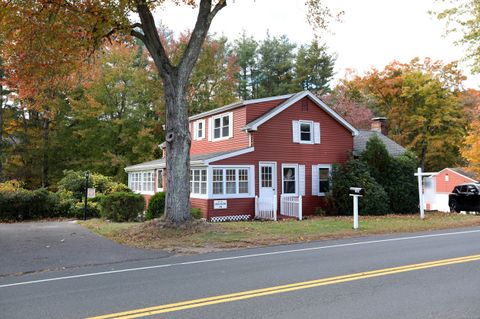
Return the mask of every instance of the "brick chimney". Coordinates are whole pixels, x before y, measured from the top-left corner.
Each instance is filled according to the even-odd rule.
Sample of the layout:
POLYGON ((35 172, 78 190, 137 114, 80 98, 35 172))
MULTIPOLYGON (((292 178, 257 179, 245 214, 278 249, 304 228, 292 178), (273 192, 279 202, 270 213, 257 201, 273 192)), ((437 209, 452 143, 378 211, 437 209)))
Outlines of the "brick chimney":
POLYGON ((383 135, 387 135, 388 131, 387 124, 387 118, 385 117, 375 117, 371 119, 371 131, 374 131, 382 133, 383 135))

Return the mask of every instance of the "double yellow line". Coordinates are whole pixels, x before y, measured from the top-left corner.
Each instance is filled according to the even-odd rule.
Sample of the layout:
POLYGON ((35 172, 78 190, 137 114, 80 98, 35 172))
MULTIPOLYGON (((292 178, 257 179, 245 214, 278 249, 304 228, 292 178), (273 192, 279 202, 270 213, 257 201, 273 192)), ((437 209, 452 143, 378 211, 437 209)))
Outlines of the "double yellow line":
POLYGON ((260 289, 252 290, 229 294, 174 303, 110 314, 87 318, 85 319, 124 319, 137 318, 195 308, 241 300, 294 291, 352 281, 412 271, 449 265, 476 261, 480 261, 480 255, 469 256, 447 259, 383 269, 340 276, 326 278, 283 285, 260 289))

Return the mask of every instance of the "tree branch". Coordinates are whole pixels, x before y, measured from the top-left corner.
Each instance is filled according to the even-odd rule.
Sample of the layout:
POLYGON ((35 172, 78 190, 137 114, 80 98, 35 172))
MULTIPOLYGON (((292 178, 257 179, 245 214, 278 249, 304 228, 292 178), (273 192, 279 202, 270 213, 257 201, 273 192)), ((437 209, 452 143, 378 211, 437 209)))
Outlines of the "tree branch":
MULTIPOLYGON (((169 58, 161 42, 155 23, 153 16, 145 0, 136 0, 136 6, 141 22, 141 27, 144 33, 139 39, 143 41, 150 53, 162 77, 169 78, 174 70, 169 58)), ((131 34, 138 38, 138 35, 142 34, 132 29, 131 34)))
POLYGON ((178 73, 181 78, 180 80, 183 85, 187 85, 186 84, 200 53, 202 45, 208 33, 212 21, 216 14, 227 5, 226 0, 219 0, 212 10, 212 0, 201 0, 199 7, 199 11, 194 29, 192 32, 189 42, 182 58, 178 66, 178 73))

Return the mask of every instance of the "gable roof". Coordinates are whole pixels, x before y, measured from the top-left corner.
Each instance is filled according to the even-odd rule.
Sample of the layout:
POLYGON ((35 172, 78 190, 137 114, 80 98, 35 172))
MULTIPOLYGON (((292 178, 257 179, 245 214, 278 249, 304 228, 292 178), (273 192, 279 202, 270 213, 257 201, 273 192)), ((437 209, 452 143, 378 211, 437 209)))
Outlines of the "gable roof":
POLYGON ((254 131, 258 129, 258 127, 280 113, 285 110, 289 107, 303 98, 306 97, 310 98, 316 105, 322 109, 346 128, 352 132, 352 135, 356 136, 358 134, 358 130, 355 128, 338 114, 329 107, 319 98, 309 91, 303 91, 292 95, 285 101, 279 105, 251 122, 247 124, 242 128, 245 130, 254 131))
MULTIPOLYGON (((234 150, 230 150, 221 152, 217 152, 204 154, 198 154, 190 156, 190 165, 206 165, 213 162, 240 155, 254 151, 254 147, 250 147, 242 149, 234 150)), ((134 165, 128 166, 124 169, 126 172, 146 170, 165 168, 166 164, 165 159, 156 159, 158 160, 149 161, 142 163, 134 165)))
POLYGON ((463 177, 471 181, 472 182, 477 182, 479 181, 475 180, 475 174, 468 172, 465 171, 461 168, 444 168, 435 175, 437 175, 446 170, 447 170, 463 177))
POLYGON ((253 104, 272 101, 285 99, 289 98, 295 94, 288 94, 286 95, 276 96, 256 99, 246 100, 241 101, 232 103, 227 105, 197 114, 189 117, 189 120, 194 120, 209 116, 220 113, 228 111, 232 109, 253 104))
POLYGON ((354 144, 353 151, 354 155, 360 155, 364 150, 365 152, 367 142, 374 136, 378 136, 385 146, 388 152, 392 156, 399 156, 404 154, 407 150, 402 146, 398 144, 386 136, 381 133, 376 131, 364 130, 360 130, 358 135, 354 137, 354 144))

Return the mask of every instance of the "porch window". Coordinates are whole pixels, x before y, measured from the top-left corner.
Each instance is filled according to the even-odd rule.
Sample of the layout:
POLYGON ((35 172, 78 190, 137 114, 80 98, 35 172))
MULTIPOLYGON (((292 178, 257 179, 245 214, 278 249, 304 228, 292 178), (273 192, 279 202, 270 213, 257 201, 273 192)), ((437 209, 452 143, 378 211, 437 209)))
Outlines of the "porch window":
POLYGON ((223 194, 224 174, 224 170, 222 169, 213 169, 213 194, 223 194))
POLYGON ((157 170, 157 191, 163 192, 163 180, 164 178, 163 171, 164 170, 161 169, 157 170))
POLYGON ((192 194, 206 194, 207 192, 207 173, 206 169, 191 169, 190 174, 190 190, 192 194))
POLYGON ((213 176, 212 183, 213 195, 247 195, 250 193, 249 174, 249 168, 215 168, 212 170, 213 176))
POLYGON ((154 184, 155 176, 154 171, 141 171, 139 172, 133 172, 129 173, 129 186, 132 191, 139 193, 152 193, 154 190, 154 184))
POLYGON ((292 165, 292 166, 283 165, 283 194, 297 194, 297 182, 296 178, 297 175, 296 170, 297 172, 297 167, 292 165))

